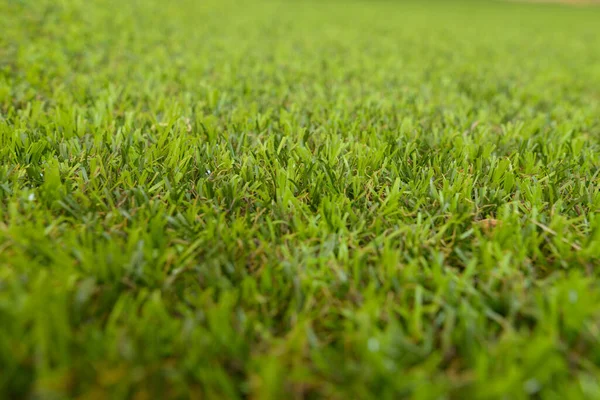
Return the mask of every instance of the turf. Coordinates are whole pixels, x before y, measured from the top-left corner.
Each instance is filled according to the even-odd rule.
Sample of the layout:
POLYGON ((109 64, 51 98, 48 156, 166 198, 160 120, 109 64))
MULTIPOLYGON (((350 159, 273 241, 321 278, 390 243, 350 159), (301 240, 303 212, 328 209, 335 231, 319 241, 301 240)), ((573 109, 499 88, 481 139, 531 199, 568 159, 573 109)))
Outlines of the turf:
POLYGON ((0 398, 89 399, 210 398, 382 398, 600 398, 600 63, 599 8, 493 2, 316 1, 0 0, 0 398))

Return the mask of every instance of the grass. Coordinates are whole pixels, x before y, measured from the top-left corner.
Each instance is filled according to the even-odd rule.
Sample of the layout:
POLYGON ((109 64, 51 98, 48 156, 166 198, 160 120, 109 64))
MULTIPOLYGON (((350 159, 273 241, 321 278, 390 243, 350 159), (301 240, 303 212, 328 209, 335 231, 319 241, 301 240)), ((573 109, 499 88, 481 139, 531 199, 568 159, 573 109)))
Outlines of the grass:
POLYGON ((599 8, 493 2, 316 1, 0 0, 0 398, 62 399, 237 398, 474 398, 600 398, 600 53, 599 8))

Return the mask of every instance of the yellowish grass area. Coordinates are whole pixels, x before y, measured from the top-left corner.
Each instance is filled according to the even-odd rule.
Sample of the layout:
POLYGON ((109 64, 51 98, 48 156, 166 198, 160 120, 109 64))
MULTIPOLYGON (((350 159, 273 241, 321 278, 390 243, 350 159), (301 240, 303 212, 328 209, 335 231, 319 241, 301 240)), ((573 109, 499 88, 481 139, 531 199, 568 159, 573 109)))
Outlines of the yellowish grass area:
POLYGON ((511 0, 513 1, 517 1, 535 3, 547 3, 575 5, 600 5, 600 0, 511 0))

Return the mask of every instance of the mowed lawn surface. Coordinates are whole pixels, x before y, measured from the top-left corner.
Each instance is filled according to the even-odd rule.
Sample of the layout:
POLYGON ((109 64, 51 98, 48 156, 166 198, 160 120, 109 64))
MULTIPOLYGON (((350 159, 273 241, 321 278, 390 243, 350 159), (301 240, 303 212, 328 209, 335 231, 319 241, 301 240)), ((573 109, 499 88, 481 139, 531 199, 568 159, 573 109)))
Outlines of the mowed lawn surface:
POLYGON ((600 398, 600 8, 494 2, 313 1, 0 0, 0 398, 62 399, 255 398, 395 399, 400 398, 600 398))

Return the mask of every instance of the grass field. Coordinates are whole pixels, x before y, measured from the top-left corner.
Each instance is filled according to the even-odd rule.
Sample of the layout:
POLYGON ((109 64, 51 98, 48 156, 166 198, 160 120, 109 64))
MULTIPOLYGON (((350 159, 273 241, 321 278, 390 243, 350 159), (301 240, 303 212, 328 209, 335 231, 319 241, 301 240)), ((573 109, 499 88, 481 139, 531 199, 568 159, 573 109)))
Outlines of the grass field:
POLYGON ((0 0, 0 399, 104 399, 214 398, 447 399, 600 398, 600 8, 484 1, 318 1, 0 0))

